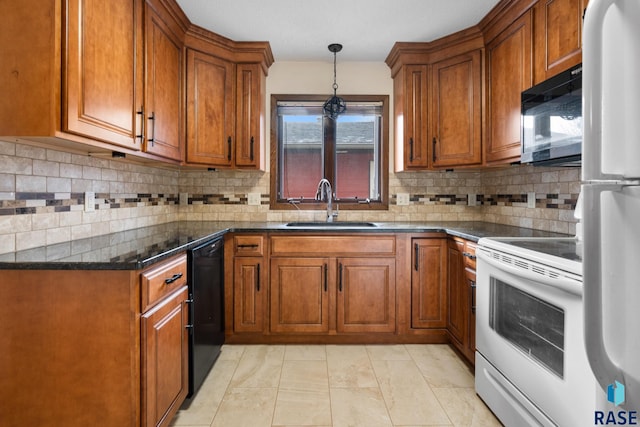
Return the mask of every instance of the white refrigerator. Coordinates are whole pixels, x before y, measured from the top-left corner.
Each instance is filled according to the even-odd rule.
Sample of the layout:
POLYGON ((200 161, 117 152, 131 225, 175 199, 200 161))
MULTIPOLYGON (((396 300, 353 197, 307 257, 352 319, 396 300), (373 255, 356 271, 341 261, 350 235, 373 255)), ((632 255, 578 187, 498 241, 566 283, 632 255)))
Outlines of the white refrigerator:
POLYGON ((599 400, 611 411, 640 410, 640 0, 590 0, 585 16, 583 31, 583 115, 584 129, 582 171, 583 224, 584 246, 583 259, 585 342, 589 363, 601 388, 599 400))

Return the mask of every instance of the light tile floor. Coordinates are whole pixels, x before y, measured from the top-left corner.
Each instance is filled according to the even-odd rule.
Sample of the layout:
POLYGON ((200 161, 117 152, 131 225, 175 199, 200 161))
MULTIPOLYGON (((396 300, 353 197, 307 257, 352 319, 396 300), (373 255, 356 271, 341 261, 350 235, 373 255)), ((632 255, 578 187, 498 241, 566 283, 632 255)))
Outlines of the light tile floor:
POLYGON ((308 426, 322 427, 453 426, 501 426, 499 422, 475 393, 473 374, 448 345, 225 345, 219 358, 189 408, 180 410, 170 426, 209 427, 235 427, 308 426))

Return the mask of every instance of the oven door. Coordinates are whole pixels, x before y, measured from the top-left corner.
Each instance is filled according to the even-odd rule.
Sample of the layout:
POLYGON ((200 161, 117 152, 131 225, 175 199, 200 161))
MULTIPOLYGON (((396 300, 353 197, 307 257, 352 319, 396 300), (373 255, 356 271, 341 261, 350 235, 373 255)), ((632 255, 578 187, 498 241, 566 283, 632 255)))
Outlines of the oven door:
POLYGON ((574 275, 491 249, 479 247, 477 251, 477 352, 476 391, 506 425, 549 425, 572 426, 593 424, 596 394, 595 381, 588 366, 583 341, 581 279, 574 275))

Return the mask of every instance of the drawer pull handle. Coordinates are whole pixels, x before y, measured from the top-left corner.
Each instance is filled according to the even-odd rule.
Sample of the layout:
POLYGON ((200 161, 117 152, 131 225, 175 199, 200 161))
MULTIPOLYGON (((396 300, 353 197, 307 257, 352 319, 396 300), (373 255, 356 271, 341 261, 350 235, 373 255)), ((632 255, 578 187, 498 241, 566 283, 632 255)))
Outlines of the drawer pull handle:
POLYGON ((343 266, 341 262, 339 265, 339 292, 342 292, 343 288, 343 266))
POLYGON ((471 260, 476 260, 476 255, 474 255, 468 252, 464 252, 461 254, 465 257, 469 258, 471 260))
POLYGON ((257 244, 239 244, 236 246, 240 249, 253 248, 257 248, 260 246, 257 244))
POLYGON ((174 282, 183 277, 183 273, 178 273, 176 274, 175 274, 171 277, 164 280, 165 284, 168 285, 174 282))
POLYGON ((419 271, 419 247, 418 243, 415 243, 414 246, 414 253, 415 251, 414 258, 414 267, 415 271, 419 271))

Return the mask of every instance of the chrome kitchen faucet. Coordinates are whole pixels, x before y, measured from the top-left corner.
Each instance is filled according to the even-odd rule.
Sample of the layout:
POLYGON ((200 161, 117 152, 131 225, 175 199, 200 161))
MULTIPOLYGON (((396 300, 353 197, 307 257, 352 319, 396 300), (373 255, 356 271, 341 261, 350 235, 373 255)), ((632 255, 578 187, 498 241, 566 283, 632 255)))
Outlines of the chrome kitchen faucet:
POLYGON ((326 222, 333 222, 334 218, 338 216, 338 212, 333 212, 332 205, 333 196, 332 192, 332 188, 330 182, 326 178, 322 178, 318 184, 315 199, 319 201, 327 201, 327 213, 326 222))

